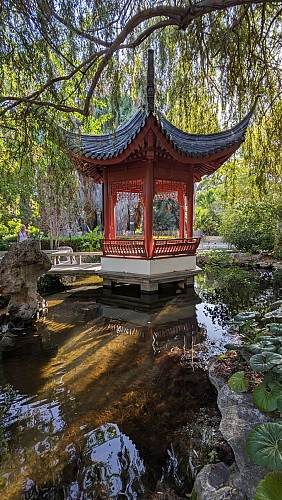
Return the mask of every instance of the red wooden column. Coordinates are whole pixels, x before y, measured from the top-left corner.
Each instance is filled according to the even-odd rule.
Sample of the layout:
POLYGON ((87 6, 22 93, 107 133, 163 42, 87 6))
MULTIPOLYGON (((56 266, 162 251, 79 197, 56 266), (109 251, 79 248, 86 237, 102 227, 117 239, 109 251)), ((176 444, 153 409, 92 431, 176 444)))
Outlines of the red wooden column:
POLYGON ((187 217, 187 236, 188 238, 193 237, 193 227, 194 213, 193 215, 194 209, 194 177, 192 169, 191 171, 189 180, 187 183, 187 208, 188 212, 187 217))
POLYGON ((110 238, 112 239, 116 239, 116 232, 115 213, 115 208, 117 200, 117 193, 115 193, 111 195, 110 200, 110 238))
POLYGON ((183 239, 185 236, 185 226, 184 228, 185 222, 184 203, 184 194, 182 190, 180 191, 178 191, 178 195, 179 209, 180 210, 179 215, 179 238, 183 239))
POLYGON ((104 220, 104 238, 105 240, 110 239, 110 190, 110 186, 108 182, 108 173, 107 168, 105 168, 103 173, 104 191, 104 212, 103 216, 104 220))
POLYGON ((153 209, 154 187, 153 162, 151 160, 147 160, 146 171, 145 194, 144 220, 144 226, 145 246, 148 259, 152 258, 153 252, 153 209))

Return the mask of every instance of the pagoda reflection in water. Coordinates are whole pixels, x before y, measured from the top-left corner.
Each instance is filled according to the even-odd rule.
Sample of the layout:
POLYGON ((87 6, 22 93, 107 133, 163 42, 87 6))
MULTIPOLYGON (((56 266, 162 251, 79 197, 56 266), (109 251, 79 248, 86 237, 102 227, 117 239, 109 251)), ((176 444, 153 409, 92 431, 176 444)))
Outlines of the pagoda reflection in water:
POLYGON ((168 287, 158 294, 151 295, 143 294, 139 295, 132 286, 122 286, 114 291, 103 289, 103 293, 99 299, 101 306, 100 313, 104 320, 104 325, 116 335, 136 336, 142 342, 152 341, 153 353, 179 349, 184 353, 195 345, 205 341, 205 330, 197 322, 196 307, 201 301, 193 288, 168 287))

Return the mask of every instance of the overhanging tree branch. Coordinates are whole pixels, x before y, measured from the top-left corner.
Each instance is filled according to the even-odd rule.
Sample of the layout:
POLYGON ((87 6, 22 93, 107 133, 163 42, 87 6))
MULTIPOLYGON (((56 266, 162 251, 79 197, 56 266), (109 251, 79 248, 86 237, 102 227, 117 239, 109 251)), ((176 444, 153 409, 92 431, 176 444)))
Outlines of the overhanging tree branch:
MULTIPOLYGON (((140 45, 152 34, 165 27, 173 26, 185 31, 195 20, 208 14, 214 13, 240 6, 244 6, 245 10, 235 23, 233 27, 243 21, 250 6, 259 5, 277 5, 282 1, 274 0, 202 0, 196 2, 190 2, 189 8, 171 5, 158 5, 152 8, 144 9, 131 16, 124 25, 119 26, 119 32, 111 42, 95 36, 76 26, 69 20, 58 13, 48 0, 40 0, 39 5, 46 22, 50 16, 60 25, 66 27, 77 36, 89 41, 89 50, 93 50, 90 56, 71 70, 63 75, 47 79, 45 84, 27 95, 21 96, 8 95, 0 98, 2 105, 1 115, 21 104, 51 107, 66 112, 76 112, 83 115, 88 116, 90 111, 90 103, 102 74, 115 53, 123 49, 134 49, 140 45), (59 82, 70 81, 79 72, 91 79, 83 107, 67 106, 49 99, 39 99, 42 94, 51 89, 59 82), (135 31, 141 28, 141 32, 135 35, 135 31), (133 37, 133 40, 127 41, 129 36, 133 37)), ((31 7, 22 1, 20 7, 25 16, 29 16, 31 7)), ((61 49, 56 51, 53 45, 53 49, 59 58, 63 58, 61 49)), ((95 25, 92 30, 95 31, 95 25)))

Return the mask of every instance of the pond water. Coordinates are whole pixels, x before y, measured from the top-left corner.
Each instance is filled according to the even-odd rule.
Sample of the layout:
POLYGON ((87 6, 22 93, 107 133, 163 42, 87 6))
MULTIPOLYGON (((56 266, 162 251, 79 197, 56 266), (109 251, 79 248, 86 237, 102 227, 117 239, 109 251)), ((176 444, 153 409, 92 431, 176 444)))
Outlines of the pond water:
POLYGON ((101 283, 88 280, 76 281, 67 290, 48 297, 49 312, 47 318, 38 322, 38 331, 21 340, 17 349, 3 355, 0 378, 2 388, 2 424, 0 428, 1 463, 0 493, 1 499, 140 499, 161 498, 164 484, 182 498, 192 490, 191 477, 197 467, 197 460, 189 455, 193 425, 198 425, 200 442, 205 443, 207 429, 214 430, 212 425, 205 427, 207 420, 217 425, 219 417, 216 405, 216 395, 209 382, 206 369, 208 360, 212 355, 224 352, 224 344, 234 339, 229 320, 233 314, 256 304, 259 309, 277 298, 268 272, 255 277, 248 273, 228 286, 224 280, 217 282, 215 278, 204 274, 197 278, 194 289, 186 290, 180 286, 164 291, 149 304, 142 301, 131 287, 122 287, 116 298, 102 292, 101 283))

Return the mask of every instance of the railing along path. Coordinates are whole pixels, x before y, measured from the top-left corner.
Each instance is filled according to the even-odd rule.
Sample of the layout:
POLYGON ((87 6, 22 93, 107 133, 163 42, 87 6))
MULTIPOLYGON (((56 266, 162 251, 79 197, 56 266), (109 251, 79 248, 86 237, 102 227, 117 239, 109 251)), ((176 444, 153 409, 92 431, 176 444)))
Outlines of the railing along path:
POLYGON ((82 265, 84 257, 101 257, 103 252, 75 252, 71 250, 64 250, 59 248, 55 250, 43 250, 49 257, 51 259, 52 265, 74 265, 74 264, 78 265, 82 265))

